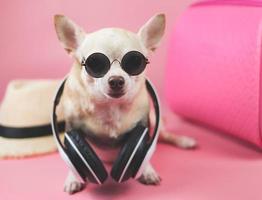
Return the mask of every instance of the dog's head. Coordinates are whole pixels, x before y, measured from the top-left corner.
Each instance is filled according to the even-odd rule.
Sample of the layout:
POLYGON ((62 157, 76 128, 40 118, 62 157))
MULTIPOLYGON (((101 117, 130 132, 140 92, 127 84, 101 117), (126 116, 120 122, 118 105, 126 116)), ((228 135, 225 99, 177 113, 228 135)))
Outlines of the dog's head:
POLYGON ((147 58, 149 54, 155 50, 161 39, 164 33, 165 25, 165 14, 158 14, 153 17, 144 25, 139 30, 137 34, 126 30, 115 28, 107 28, 91 33, 87 33, 67 17, 60 15, 56 15, 54 19, 55 26, 58 37, 66 51, 75 58, 79 64, 81 75, 81 80, 90 94, 98 100, 103 101, 114 100, 118 99, 125 100, 131 100, 138 92, 145 80, 143 67, 147 64, 147 58))

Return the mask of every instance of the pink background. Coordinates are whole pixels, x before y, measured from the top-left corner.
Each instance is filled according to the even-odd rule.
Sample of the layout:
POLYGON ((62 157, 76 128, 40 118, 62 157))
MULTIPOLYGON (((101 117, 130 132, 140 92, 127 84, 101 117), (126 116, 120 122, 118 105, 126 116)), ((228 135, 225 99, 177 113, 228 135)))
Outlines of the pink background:
POLYGON ((169 50, 168 62, 165 81, 167 102, 170 102, 170 106, 176 113, 212 126, 250 142, 262 148, 261 119, 261 57, 261 37, 262 1, 256 1, 260 2, 260 6, 252 6, 251 1, 244 1, 240 0, 241 5, 233 5, 227 4, 224 2, 238 2, 230 0, 231 1, 221 1, 225 4, 213 4, 209 1, 205 4, 194 6, 187 10, 176 24, 174 32, 170 41, 171 46, 169 50), (243 2, 246 2, 245 7, 243 2))
POLYGON ((69 16, 86 30, 91 32, 104 27, 120 27, 128 29, 132 31, 136 31, 152 16, 157 13, 162 12, 166 13, 167 17, 167 27, 166 34, 161 46, 152 57, 150 68, 148 74, 157 86, 161 90, 166 56, 167 42, 171 28, 177 17, 192 0, 166 0, 162 1, 140 0, 125 1, 121 0, 79 0, 75 1, 63 0, 45 0, 39 1, 23 0, 1 0, 0 5, 0 63, 0 97, 2 97, 6 86, 9 80, 19 78, 46 78, 63 77, 69 70, 72 60, 62 48, 58 41, 54 30, 53 19, 53 15, 59 13, 69 16))

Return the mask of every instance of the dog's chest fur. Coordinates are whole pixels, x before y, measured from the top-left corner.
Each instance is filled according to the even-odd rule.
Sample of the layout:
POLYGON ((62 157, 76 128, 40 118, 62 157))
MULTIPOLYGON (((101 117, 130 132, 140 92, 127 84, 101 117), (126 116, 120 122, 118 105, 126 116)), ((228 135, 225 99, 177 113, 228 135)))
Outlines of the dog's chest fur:
POLYGON ((129 130, 133 128, 137 123, 137 122, 141 121, 146 124, 148 119, 149 107, 148 95, 145 86, 143 86, 138 94, 132 101, 126 102, 109 101, 105 103, 97 102, 90 95, 83 84, 81 84, 81 81, 75 73, 70 73, 64 92, 63 97, 63 110, 65 117, 66 122, 68 127, 76 129, 82 129, 85 133, 85 130, 91 131, 98 140, 104 138, 108 138, 112 140, 118 140, 120 136, 121 136, 129 130))

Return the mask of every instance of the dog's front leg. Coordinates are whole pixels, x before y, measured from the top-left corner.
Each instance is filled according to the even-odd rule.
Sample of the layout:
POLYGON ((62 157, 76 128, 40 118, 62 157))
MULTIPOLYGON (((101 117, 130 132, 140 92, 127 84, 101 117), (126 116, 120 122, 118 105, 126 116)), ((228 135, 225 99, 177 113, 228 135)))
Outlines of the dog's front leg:
POLYGON ((160 176, 159 176, 150 163, 148 163, 144 170, 142 174, 138 179, 139 182, 146 185, 159 185, 161 180, 160 176))
POLYGON ((70 194, 73 194, 82 190, 85 188, 86 184, 81 183, 79 182, 71 171, 69 171, 68 175, 65 181, 64 187, 64 191, 70 194))
MULTIPOLYGON (((84 184, 78 181, 74 174, 73 175, 72 171, 69 171, 66 179, 64 185, 64 191, 70 194, 73 194, 82 190, 85 188, 86 184, 84 184)), ((73 124, 72 125, 72 120, 66 120, 66 129, 67 131, 72 130, 73 124)))

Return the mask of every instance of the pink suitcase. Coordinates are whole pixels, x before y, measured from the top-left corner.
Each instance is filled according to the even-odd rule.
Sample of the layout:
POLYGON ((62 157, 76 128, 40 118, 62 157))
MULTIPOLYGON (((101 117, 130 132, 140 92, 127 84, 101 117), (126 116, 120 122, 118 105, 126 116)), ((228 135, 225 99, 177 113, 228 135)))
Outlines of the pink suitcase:
POLYGON ((262 96, 261 69, 262 53, 261 49, 262 45, 262 1, 240 0, 214 0, 212 1, 201 1, 194 4, 186 10, 175 25, 171 37, 166 73, 165 92, 167 100, 173 110, 180 115, 212 126, 250 142, 262 148, 261 117, 262 107, 262 96))

